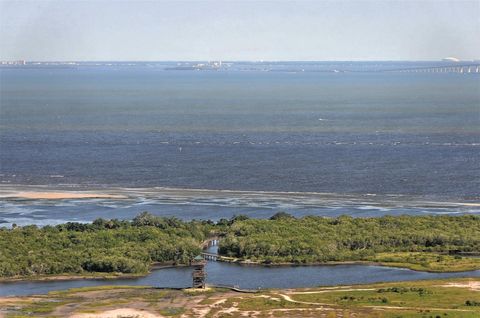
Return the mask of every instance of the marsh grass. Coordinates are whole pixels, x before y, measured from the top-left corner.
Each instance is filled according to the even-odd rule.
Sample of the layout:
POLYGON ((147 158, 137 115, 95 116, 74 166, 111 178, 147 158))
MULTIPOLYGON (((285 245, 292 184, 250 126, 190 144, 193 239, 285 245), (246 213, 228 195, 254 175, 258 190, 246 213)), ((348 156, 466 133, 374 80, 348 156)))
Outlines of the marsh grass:
POLYGON ((474 311, 480 316, 480 308, 470 307, 465 304, 466 300, 480 296, 478 292, 474 292, 468 288, 450 287, 442 287, 441 281, 433 281, 407 282, 400 282, 384 284, 368 285, 363 285, 361 289, 374 289, 372 290, 360 290, 352 291, 332 290, 325 293, 303 294, 292 295, 292 299, 300 301, 336 304, 349 307, 356 306, 386 306, 405 307, 428 308, 462 309, 474 311), (384 299, 388 300, 386 302, 382 301, 384 299))

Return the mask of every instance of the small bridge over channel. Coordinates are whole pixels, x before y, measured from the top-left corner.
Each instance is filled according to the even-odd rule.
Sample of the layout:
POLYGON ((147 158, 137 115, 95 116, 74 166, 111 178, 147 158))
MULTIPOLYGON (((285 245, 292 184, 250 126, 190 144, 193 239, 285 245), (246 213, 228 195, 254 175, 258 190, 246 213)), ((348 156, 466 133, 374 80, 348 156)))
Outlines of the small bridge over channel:
POLYGON ((205 260, 210 261, 218 261, 231 262, 235 261, 235 258, 231 257, 224 256, 214 253, 202 252, 201 255, 205 260))
POLYGON ((235 258, 231 257, 223 256, 213 252, 209 252, 208 249, 213 246, 218 246, 219 242, 219 237, 213 237, 206 240, 202 243, 202 247, 204 251, 200 254, 204 259, 204 260, 211 261, 219 261, 230 262, 235 261, 235 258))

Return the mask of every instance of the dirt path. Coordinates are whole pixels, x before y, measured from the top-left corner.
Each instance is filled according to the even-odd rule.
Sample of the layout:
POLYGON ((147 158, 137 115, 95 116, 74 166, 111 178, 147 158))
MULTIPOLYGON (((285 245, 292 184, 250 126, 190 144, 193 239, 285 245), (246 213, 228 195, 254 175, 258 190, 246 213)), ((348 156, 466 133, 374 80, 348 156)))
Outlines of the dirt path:
POLYGON ((304 304, 308 305, 325 306, 331 306, 331 304, 321 303, 310 302, 298 301, 293 299, 289 296, 284 294, 277 294, 285 300, 293 303, 304 304))
MULTIPOLYGON (((194 313, 195 317, 202 318, 206 317, 212 310, 223 303, 227 300, 225 297, 224 299, 220 299, 213 303, 208 305, 199 305, 197 304, 196 306, 191 308, 192 312, 194 313)), ((185 314, 184 314, 180 317, 185 318, 191 317, 189 315, 185 314)))

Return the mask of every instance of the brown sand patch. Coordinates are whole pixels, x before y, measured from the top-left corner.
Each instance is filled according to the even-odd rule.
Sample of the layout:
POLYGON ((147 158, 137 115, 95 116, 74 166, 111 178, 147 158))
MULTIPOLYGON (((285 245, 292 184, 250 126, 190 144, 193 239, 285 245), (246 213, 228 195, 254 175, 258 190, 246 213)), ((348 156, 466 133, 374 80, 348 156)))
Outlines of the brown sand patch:
POLYGON ((163 318, 165 317, 159 314, 154 314, 150 312, 131 308, 122 308, 118 309, 105 311, 98 313, 90 313, 78 314, 70 315, 69 318, 163 318))
POLYGON ((468 282, 459 282, 449 283, 442 285, 439 286, 441 287, 452 287, 467 288, 473 291, 480 291, 480 281, 470 281, 468 282))

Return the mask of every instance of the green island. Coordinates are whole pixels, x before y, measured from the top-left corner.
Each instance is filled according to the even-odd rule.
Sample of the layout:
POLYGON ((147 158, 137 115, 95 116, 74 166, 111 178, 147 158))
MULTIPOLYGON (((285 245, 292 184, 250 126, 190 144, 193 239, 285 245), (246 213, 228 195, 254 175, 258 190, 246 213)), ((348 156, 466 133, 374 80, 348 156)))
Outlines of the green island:
POLYGON ((463 271, 480 269, 480 258, 471 256, 480 252, 480 217, 471 215, 457 216, 390 216, 367 218, 354 218, 346 216, 335 218, 309 216, 297 219, 285 213, 278 213, 269 219, 252 219, 242 216, 217 221, 184 221, 174 218, 157 217, 145 212, 130 221, 96 219, 92 224, 72 223, 44 227, 26 226, 0 229, 0 276, 2 280, 81 277, 114 277, 120 275, 146 275, 154 265, 188 265, 191 259, 202 252, 202 247, 209 238, 220 237, 219 253, 228 261, 268 264, 326 264, 350 262, 374 263, 426 271, 463 271))
POLYGON ((279 290, 279 289, 264 290, 253 293, 241 293, 223 289, 213 288, 202 290, 185 290, 157 289, 146 286, 105 286, 80 288, 51 292, 45 295, 0 298, 0 317, 9 318, 44 317, 94 318, 121 317, 163 318, 168 317, 254 317, 258 318, 283 317, 358 318, 362 317, 389 318, 475 318, 480 316, 480 278, 458 278, 454 279, 387 283, 361 285, 279 290))

